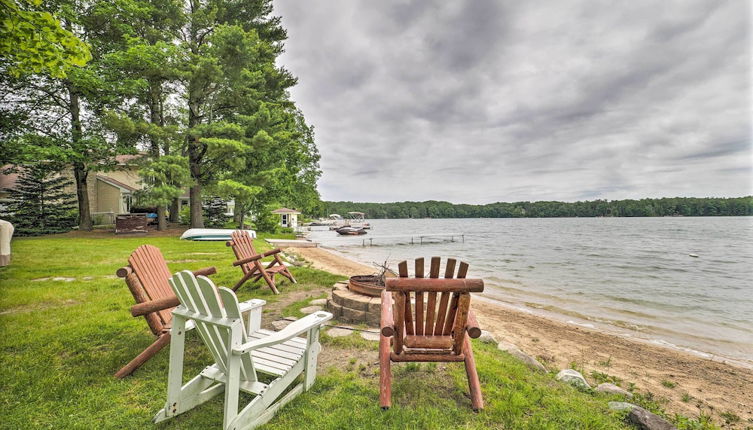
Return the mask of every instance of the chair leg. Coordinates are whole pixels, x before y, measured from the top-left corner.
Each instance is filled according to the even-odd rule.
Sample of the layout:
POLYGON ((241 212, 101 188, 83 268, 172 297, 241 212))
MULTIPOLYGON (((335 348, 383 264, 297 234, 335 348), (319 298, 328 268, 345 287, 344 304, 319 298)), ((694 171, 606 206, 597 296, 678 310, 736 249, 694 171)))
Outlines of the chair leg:
POLYGON ((297 282, 290 271, 288 267, 283 262, 280 258, 279 255, 275 255, 275 261, 280 265, 286 268, 279 273, 286 277, 293 283, 297 283, 297 282))
POLYGON ((469 389, 472 403, 472 407, 474 411, 482 410, 484 406, 480 383, 477 372, 471 344, 470 341, 469 336, 465 336, 463 347, 463 352, 465 356, 465 360, 464 361, 469 385, 469 389))
POLYGON ((317 363, 318 355, 321 349, 321 346, 319 342, 319 327, 317 326, 309 330, 307 336, 308 347, 307 348, 305 358, 304 382, 303 387, 304 391, 308 391, 313 386, 316 377, 317 363))
POLYGON ((275 294, 279 294, 279 292, 275 285, 274 279, 262 268, 264 267, 260 267, 260 273, 266 282, 275 294))
POLYGON ((244 275, 232 288, 233 291, 237 291, 238 288, 242 285, 252 276, 253 276, 254 271, 250 271, 250 272, 244 275))
POLYGON ((380 375, 380 407, 385 410, 391 407, 391 378, 390 345, 389 338, 380 335, 379 353, 380 375))
POLYGON ((170 342, 170 333, 163 333, 148 347, 117 372, 114 376, 119 379, 129 375, 135 371, 139 367, 147 361, 170 342))

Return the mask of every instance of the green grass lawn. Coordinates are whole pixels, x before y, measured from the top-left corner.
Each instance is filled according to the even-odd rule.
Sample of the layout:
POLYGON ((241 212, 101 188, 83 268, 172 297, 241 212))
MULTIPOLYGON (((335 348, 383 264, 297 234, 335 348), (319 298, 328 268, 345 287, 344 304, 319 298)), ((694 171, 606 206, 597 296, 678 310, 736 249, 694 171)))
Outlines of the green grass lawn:
MULTIPOLYGON (((171 237, 97 237, 79 234, 13 240, 13 265, 0 269, 0 325, 2 353, 0 360, 0 428, 151 428, 151 419, 164 403, 169 351, 163 350, 128 379, 116 380, 111 375, 154 340, 144 319, 131 317, 128 309, 134 302, 123 280, 114 277, 115 270, 125 264, 132 249, 147 242, 161 248, 172 270, 217 266, 218 274, 211 277, 219 285, 233 285, 241 271, 231 266, 232 252, 221 242, 190 242, 171 237), (54 277, 75 278, 71 281, 46 279, 54 277)), ((626 428, 621 414, 607 411, 608 396, 581 392, 553 380, 552 375, 535 373, 492 346, 473 341, 487 409, 480 413, 472 413, 462 364, 407 364, 393 366, 393 407, 385 412, 378 407, 378 374, 376 344, 357 337, 332 339, 324 335, 321 368, 314 390, 300 395, 263 428, 278 429, 301 428, 339 429, 348 428, 462 428, 599 429, 626 428)), ((299 285, 283 284, 281 296, 273 296, 268 288, 240 288, 239 299, 263 298, 282 315, 296 315, 301 306, 312 298, 321 297, 340 277, 305 267, 293 267, 299 285)), ((154 428, 219 429, 222 422, 221 395, 215 400, 154 428)), ((186 379, 211 363, 210 355, 196 335, 190 335, 186 349, 186 379)), ((270 311, 264 319, 278 316, 270 311)), ((269 248, 258 240, 261 249, 269 248)))

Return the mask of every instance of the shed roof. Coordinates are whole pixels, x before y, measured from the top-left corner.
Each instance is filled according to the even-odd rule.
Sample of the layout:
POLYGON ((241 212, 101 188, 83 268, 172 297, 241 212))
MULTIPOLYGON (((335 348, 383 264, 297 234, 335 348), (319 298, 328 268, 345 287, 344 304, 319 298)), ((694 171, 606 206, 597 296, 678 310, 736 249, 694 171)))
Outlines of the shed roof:
POLYGON ((275 214, 300 214, 302 213, 293 209, 285 208, 278 208, 280 209, 273 210, 272 213, 275 214))

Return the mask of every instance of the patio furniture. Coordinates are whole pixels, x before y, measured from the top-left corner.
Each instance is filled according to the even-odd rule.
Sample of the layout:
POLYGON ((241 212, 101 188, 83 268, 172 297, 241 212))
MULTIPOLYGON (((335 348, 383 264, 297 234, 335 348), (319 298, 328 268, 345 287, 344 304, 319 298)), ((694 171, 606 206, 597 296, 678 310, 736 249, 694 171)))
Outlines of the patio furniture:
MULTIPOLYGON (((135 317, 144 316, 152 332, 157 338, 153 343, 115 374, 118 379, 129 375, 163 348, 170 340, 170 329, 172 321, 171 309, 178 305, 179 301, 170 288, 168 281, 171 275, 163 256, 157 247, 150 245, 142 245, 132 252, 128 260, 129 265, 118 269, 116 275, 124 279, 137 304, 131 307, 131 314, 135 317)), ((195 271, 195 275, 210 275, 217 272, 213 266, 195 271)))
POLYGON ((231 247, 235 255, 238 260, 233 263, 234 266, 240 266, 244 275, 232 288, 235 291, 248 280, 253 277, 252 283, 256 282, 260 279, 263 279, 275 294, 280 294, 275 283, 275 275, 281 275, 287 278, 293 283, 297 283, 292 274, 279 256, 281 250, 279 247, 261 254, 255 251, 253 244, 253 240, 245 231, 237 230, 231 234, 232 239, 225 244, 231 247), (262 259, 273 255, 272 261, 268 263, 262 262, 262 259))
POLYGON ((399 277, 385 279, 386 287, 382 294, 379 355, 380 371, 380 406, 384 409, 391 407, 391 362, 464 362, 469 385, 472 408, 477 411, 483 408, 483 400, 471 344, 468 337, 477 338, 482 333, 470 306, 471 292, 483 292, 484 282, 480 279, 465 279, 469 265, 461 261, 455 278, 456 259, 447 259, 443 280, 439 278, 441 258, 432 257, 428 280, 424 275, 424 258, 415 259, 415 273, 413 278, 408 277, 408 265, 406 261, 399 262, 399 277))
POLYGON ((13 234, 14 230, 14 226, 9 222, 4 220, 0 220, 0 267, 9 265, 11 260, 11 241, 13 234))
POLYGON ((224 392, 224 410, 223 429, 249 429, 263 424, 273 417, 277 410, 302 392, 310 389, 315 380, 317 357, 321 347, 318 339, 320 326, 333 316, 328 312, 316 312, 292 323, 278 333, 260 329, 263 300, 255 300, 246 326, 243 320, 236 295, 232 290, 223 287, 217 288, 207 277, 197 277, 188 271, 182 271, 171 277, 170 284, 182 305, 173 310, 173 320, 166 405, 153 419, 157 423, 187 411, 224 392), (197 331, 215 361, 183 386, 183 365, 186 322, 193 320, 197 331), (239 411, 239 396, 241 392, 256 396, 239 411), (273 379, 267 383, 259 380, 259 373, 271 375, 273 379), (294 387, 290 388, 299 375, 303 375, 301 382, 294 387), (297 336, 306 332, 306 340, 297 336))

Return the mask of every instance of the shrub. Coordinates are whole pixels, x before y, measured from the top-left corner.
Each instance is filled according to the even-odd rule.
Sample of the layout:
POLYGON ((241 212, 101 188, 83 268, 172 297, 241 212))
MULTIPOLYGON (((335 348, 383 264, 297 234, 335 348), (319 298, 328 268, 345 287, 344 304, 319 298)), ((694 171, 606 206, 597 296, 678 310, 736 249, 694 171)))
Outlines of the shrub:
POLYGON ((14 224, 16 234, 20 236, 31 236, 70 231, 76 223, 75 200, 65 189, 73 184, 69 179, 60 176, 59 172, 43 165, 38 164, 22 168, 21 173, 14 188, 8 190, 8 202, 5 207, 3 216, 14 224))

